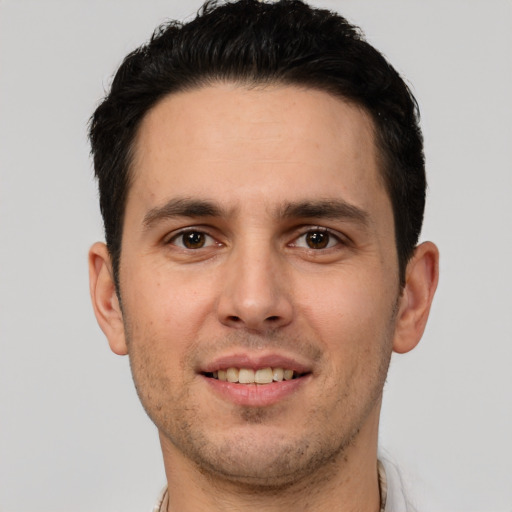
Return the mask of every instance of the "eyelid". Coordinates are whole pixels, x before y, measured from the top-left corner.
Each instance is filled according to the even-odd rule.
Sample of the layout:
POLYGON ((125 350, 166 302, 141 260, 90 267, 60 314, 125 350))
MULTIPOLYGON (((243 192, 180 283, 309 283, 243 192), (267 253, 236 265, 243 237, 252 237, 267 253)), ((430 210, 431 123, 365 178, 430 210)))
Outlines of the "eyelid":
POLYGON ((297 245, 296 241, 312 232, 319 232, 326 233, 335 239, 337 243, 333 246, 320 249, 315 249, 307 247, 303 247, 305 249, 316 252, 329 250, 338 245, 346 246, 350 244, 350 240, 347 236, 343 234, 338 231, 322 226, 309 225, 301 227, 297 234, 289 245, 293 247, 302 247, 297 245))
POLYGON ((215 245, 220 245, 222 244, 203 227, 195 226, 188 226, 190 227, 182 228, 173 232, 164 237, 163 241, 165 245, 173 245, 181 249, 189 251, 195 251, 211 247, 215 245), (205 242, 205 245, 201 247, 196 249, 192 249, 188 248, 181 244, 176 244, 175 241, 188 233, 200 233, 204 235, 209 241, 205 242))
MULTIPOLYGON (((211 234, 211 230, 204 226, 188 226, 171 232, 163 238, 164 245, 173 245, 181 249, 197 251, 198 249, 190 249, 180 244, 173 243, 178 239, 185 234, 193 232, 202 233, 207 239, 207 243, 199 249, 207 248, 217 245, 218 246, 224 245, 217 237, 211 234)), ((292 241, 287 245, 293 247, 299 247, 296 242, 301 238, 312 232, 319 232, 326 233, 331 237, 335 239, 337 243, 333 246, 341 245, 348 245, 352 242, 348 236, 336 230, 324 226, 314 225, 305 225, 298 228, 294 231, 292 241)), ((334 247, 332 246, 322 249, 303 248, 316 252, 328 250, 334 247)))

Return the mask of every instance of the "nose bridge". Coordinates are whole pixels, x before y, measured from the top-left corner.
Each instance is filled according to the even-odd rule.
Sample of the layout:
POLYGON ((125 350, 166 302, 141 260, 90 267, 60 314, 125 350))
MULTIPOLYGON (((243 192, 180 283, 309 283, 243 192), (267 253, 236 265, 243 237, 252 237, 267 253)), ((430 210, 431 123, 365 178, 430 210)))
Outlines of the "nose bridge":
POLYGON ((243 327, 253 330, 263 330, 286 325, 291 320, 292 309, 288 294, 285 265, 272 241, 261 234, 252 236, 246 236, 235 244, 225 265, 224 281, 221 296, 219 300, 219 309, 220 321, 233 327, 243 327))

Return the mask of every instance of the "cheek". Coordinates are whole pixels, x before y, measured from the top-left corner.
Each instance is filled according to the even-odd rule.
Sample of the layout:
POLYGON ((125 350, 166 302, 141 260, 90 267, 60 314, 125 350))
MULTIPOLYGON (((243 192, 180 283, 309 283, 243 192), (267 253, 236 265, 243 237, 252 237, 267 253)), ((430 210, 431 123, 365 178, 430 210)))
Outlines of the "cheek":
POLYGON ((189 349, 194 344, 198 334, 206 319, 212 313, 213 303, 211 291, 208 287, 209 280, 195 278, 190 270, 183 274, 177 273, 170 274, 162 269, 153 269, 148 272, 148 266, 141 265, 137 269, 133 269, 125 281, 125 285, 122 289, 122 296, 125 321, 128 325, 131 338, 139 344, 151 344, 151 351, 160 353, 160 358, 163 351, 170 351, 175 355, 189 349))
POLYGON ((137 392, 145 409, 158 425, 159 421, 159 411, 165 409, 169 403, 182 400, 193 376, 187 366, 188 355, 194 352, 201 326, 204 321, 203 312, 207 311, 206 298, 200 292, 200 288, 191 286, 190 279, 168 278, 163 271, 149 271, 143 265, 135 269, 134 267, 124 281, 125 286, 121 288, 124 318, 131 369, 137 392))
POLYGON ((318 335, 319 341, 328 347, 330 351, 353 352, 367 351, 379 345, 382 337, 387 337, 389 333, 395 297, 391 290, 390 284, 380 276, 375 275, 362 278, 360 274, 347 272, 343 275, 328 276, 311 282, 298 293, 303 299, 299 303, 299 307, 308 323, 318 335))

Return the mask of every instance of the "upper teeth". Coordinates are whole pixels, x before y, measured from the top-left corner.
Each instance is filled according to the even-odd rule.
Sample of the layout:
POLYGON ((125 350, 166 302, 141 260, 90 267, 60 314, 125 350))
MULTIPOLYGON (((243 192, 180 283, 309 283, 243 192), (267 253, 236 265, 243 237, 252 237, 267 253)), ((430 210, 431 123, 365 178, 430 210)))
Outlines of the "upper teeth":
POLYGON ((290 369, 276 368, 269 368, 271 367, 256 370, 244 368, 236 368, 232 367, 225 370, 220 370, 213 372, 213 377, 222 381, 226 381, 234 383, 238 383, 249 384, 253 383, 262 384, 267 384, 276 381, 276 382, 293 379, 294 375, 294 371, 290 369))

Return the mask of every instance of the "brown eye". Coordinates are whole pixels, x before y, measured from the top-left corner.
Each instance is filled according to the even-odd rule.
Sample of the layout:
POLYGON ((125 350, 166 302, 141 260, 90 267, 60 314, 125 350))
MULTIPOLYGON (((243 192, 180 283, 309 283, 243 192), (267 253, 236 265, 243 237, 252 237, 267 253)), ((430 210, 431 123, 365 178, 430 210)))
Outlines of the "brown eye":
POLYGON ((206 243, 206 236, 204 233, 196 231, 192 231, 181 234, 181 238, 183 246, 188 249, 198 249, 204 247, 206 243))
POLYGON ((308 247, 312 249, 324 249, 329 245, 330 237, 329 233, 324 231, 309 231, 305 237, 305 241, 308 247))
POLYGON ((202 249, 212 249, 216 247, 220 248, 223 245, 214 238, 214 237, 199 229, 189 228, 191 229, 185 229, 177 233, 166 241, 164 242, 169 245, 174 246, 182 250, 189 251, 198 251, 202 249))

